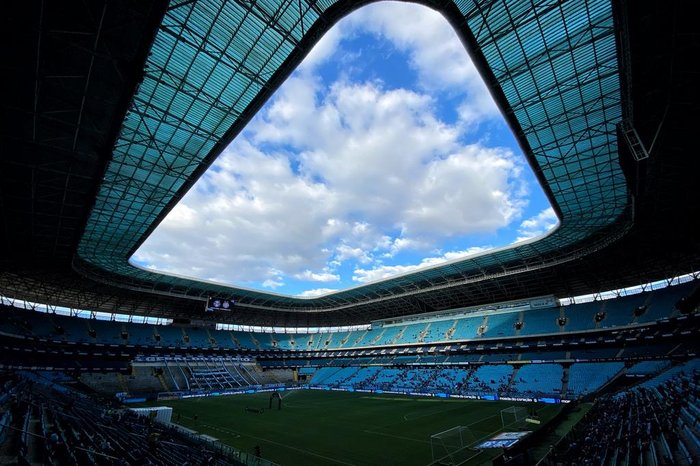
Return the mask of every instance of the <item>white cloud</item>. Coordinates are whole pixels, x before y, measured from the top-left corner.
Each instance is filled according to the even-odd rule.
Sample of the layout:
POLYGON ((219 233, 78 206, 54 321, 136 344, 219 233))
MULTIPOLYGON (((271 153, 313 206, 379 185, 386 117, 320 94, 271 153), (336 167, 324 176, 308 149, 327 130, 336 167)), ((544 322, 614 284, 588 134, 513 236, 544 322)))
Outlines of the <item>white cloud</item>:
POLYGON ((460 130, 438 120, 430 96, 407 90, 386 90, 376 83, 336 83, 325 96, 316 77, 300 76, 291 78, 269 107, 216 163, 146 242, 135 259, 168 271, 197 277, 204 270, 213 280, 245 284, 260 281, 270 288, 282 286, 282 280, 269 278, 269 268, 279 269, 281 276, 294 276, 350 260, 369 265, 376 257, 408 249, 427 251, 436 247, 441 238, 496 231, 520 216, 526 200, 518 190, 523 166, 508 149, 460 144, 460 130), (264 152, 257 147, 273 147, 264 152))
POLYGON ((514 196, 521 172, 521 166, 512 153, 497 148, 491 149, 476 145, 469 145, 443 159, 431 161, 426 168, 425 175, 415 183, 416 196, 411 206, 407 207, 403 221, 404 231, 410 234, 437 234, 449 236, 479 232, 492 231, 507 225, 520 215, 527 200, 514 196))
POLYGON ((263 280, 262 286, 266 288, 275 289, 280 287, 284 285, 283 281, 279 279, 268 279, 264 281, 263 280))
POLYGON ((423 268, 442 264, 448 261, 464 258, 475 255, 491 248, 492 247, 472 247, 465 250, 448 252, 440 256, 424 258, 419 264, 403 265, 379 265, 369 269, 356 268, 353 273, 352 281, 363 283, 372 282, 397 275, 413 272, 423 268))
POLYGON ((536 237, 541 236, 555 228, 560 223, 554 211, 550 206, 534 216, 522 221, 518 230, 518 236, 515 242, 519 242, 536 237))
POLYGON ((463 106, 478 119, 493 112, 491 107, 473 103, 488 96, 460 42, 441 16, 429 9, 399 4, 369 6, 340 27, 347 32, 363 27, 377 34, 384 34, 409 55, 423 85, 420 91, 387 88, 379 81, 353 83, 342 79, 326 88, 316 72, 319 64, 337 54, 343 35, 332 29, 309 55, 300 71, 288 79, 268 104, 168 216, 134 257, 141 265, 190 276, 204 277, 224 282, 275 289, 285 287, 286 278, 323 283, 343 281, 341 268, 355 268, 352 280, 362 283, 449 260, 474 250, 452 252, 411 265, 381 264, 400 255, 434 252, 445 238, 459 238, 472 234, 489 235, 521 218, 527 201, 522 162, 509 149, 465 142, 464 121, 451 124, 440 118, 433 91, 443 85, 455 92, 466 89, 469 93, 463 106))
POLYGON ((500 114, 481 77, 466 51, 465 47, 452 27, 441 14, 429 8, 407 3, 391 2, 382 2, 366 6, 348 18, 348 22, 356 29, 365 29, 385 37, 391 41, 400 49, 408 53, 412 67, 418 72, 420 81, 425 88, 431 91, 450 89, 454 92, 466 93, 467 97, 458 109, 461 118, 467 123, 471 125, 484 118, 491 118, 500 114))
POLYGON ((336 249, 336 253, 334 257, 337 262, 341 263, 350 259, 354 259, 362 263, 368 263, 372 261, 372 258, 369 252, 362 249, 358 247, 356 248, 351 247, 346 244, 339 244, 336 249))
POLYGON ((308 73, 313 72, 316 67, 322 63, 332 58, 336 53, 338 47, 346 32, 342 21, 329 30, 323 36, 309 52, 298 69, 301 73, 308 73))
POLYGON ((302 297, 315 297, 331 293, 339 290, 335 289, 327 288, 319 288, 317 289, 313 289, 304 291, 298 294, 297 296, 302 297))
POLYGON ((295 275, 294 274, 294 278, 301 280, 309 281, 322 282, 335 282, 340 280, 340 275, 327 272, 315 273, 308 269, 303 272, 295 275))
MULTIPOLYGON (((227 152, 216 162, 216 169, 208 172, 146 242, 136 255, 137 261, 148 264, 157 264, 162 269, 186 275, 197 275, 196 269, 206 270, 217 281, 244 283, 269 280, 272 268, 278 270, 280 275, 299 273, 306 269, 320 269, 325 266, 326 256, 318 245, 323 245, 318 224, 328 217, 323 201, 334 196, 323 185, 296 176, 287 158, 278 154, 264 154, 241 139, 235 153, 227 152), (182 211, 187 213, 187 226, 180 220, 182 211)), ((265 286, 273 286, 280 280, 271 280, 265 286)))
POLYGON ((465 95, 457 110, 461 121, 468 129, 478 125, 482 120, 498 117, 500 113, 483 80, 453 28, 441 14, 427 7, 403 2, 377 2, 363 7, 342 20, 326 33, 308 55, 300 67, 302 74, 312 71, 320 64, 331 59, 342 60, 344 55, 351 55, 352 51, 341 50, 343 38, 359 31, 366 31, 389 40, 395 47, 409 56, 409 65, 417 72, 420 85, 431 93, 447 91, 454 94, 465 95))
POLYGON ((409 53, 410 63, 416 70, 423 81, 431 86, 462 86, 475 78, 479 78, 478 73, 455 32, 444 17, 432 9, 404 3, 392 2, 371 4, 361 9, 355 14, 348 18, 348 22, 356 29, 367 30, 390 40, 401 50, 409 53))
POLYGON ((476 255, 493 248, 492 246, 474 246, 461 251, 449 251, 443 254, 442 259, 445 261, 450 261, 463 258, 470 256, 476 255))
POLYGON ((393 257, 401 251, 412 250, 427 250, 434 246, 432 241, 419 239, 420 238, 410 238, 401 237, 393 239, 389 247, 389 252, 385 253, 382 257, 393 257))
MULTIPOLYGON (((459 143, 460 134, 457 128, 441 122, 435 115, 431 99, 427 95, 405 90, 385 90, 376 84, 361 84, 337 83, 321 103, 311 91, 313 81, 297 77, 288 89, 299 89, 285 93, 276 101, 256 135, 260 142, 293 141, 303 148, 300 160, 302 171, 311 179, 318 179, 339 194, 332 201, 340 203, 337 207, 346 211, 359 210, 369 224, 427 234, 468 233, 493 229, 504 225, 519 215, 523 203, 513 197, 514 186, 509 186, 520 177, 522 166, 510 151, 500 148, 487 148, 477 144, 464 146, 459 143)), ((325 227, 341 227, 335 218, 334 223, 325 227)))

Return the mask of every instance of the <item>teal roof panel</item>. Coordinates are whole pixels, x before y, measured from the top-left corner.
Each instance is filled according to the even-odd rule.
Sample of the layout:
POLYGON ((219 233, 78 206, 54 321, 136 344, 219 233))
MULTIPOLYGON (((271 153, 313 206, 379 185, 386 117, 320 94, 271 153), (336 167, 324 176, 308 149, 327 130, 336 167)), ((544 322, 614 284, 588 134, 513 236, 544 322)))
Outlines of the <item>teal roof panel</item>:
POLYGON ((199 297, 215 294, 237 297, 239 302, 284 309, 317 310, 421 290, 527 270, 574 257, 611 241, 628 227, 630 205, 626 183, 618 162, 616 125, 621 119, 620 84, 611 0, 569 1, 501 0, 421 3, 442 11, 463 38, 507 118, 562 221, 557 231, 539 240, 317 298, 302 299, 198 281, 146 271, 130 265, 127 260, 154 227, 265 101, 318 40, 339 18, 359 5, 355 2, 256 1, 201 0, 196 2, 172 3, 155 38, 141 82, 125 118, 79 248, 75 267, 94 278, 141 289, 150 289, 199 297))

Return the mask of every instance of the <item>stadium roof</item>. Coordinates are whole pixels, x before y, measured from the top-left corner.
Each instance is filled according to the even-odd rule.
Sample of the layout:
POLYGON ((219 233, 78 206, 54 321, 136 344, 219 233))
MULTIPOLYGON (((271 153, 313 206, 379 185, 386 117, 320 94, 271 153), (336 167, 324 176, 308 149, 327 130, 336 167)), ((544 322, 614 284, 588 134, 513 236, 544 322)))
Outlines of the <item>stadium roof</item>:
POLYGON ((236 299, 240 311, 230 319, 251 322, 354 322, 548 293, 561 294, 591 292, 698 269, 698 244, 683 224, 670 233, 668 224, 697 209, 695 203, 672 207, 698 162, 686 156, 688 135, 682 131, 699 113, 684 113, 688 107, 697 109, 696 65, 677 62, 697 51, 697 26, 685 23, 683 5, 639 4, 601 0, 553 2, 549 1, 421 2, 440 11, 457 31, 503 112, 560 219, 560 227, 546 238, 316 298, 294 298, 155 273, 128 264, 130 256, 334 23, 364 2, 171 1, 53 5, 49 2, 28 2, 7 25, 14 37, 9 70, 13 91, 3 101, 3 114, 14 116, 2 130, 2 182, 0 194, 5 252, 0 291, 67 303, 80 300, 97 309, 128 307, 132 312, 195 315, 203 306, 201 300, 213 295, 236 299), (668 66, 670 75, 659 79, 658 70, 649 68, 648 57, 653 55, 660 66, 668 66), (645 37, 644 27, 654 18, 658 33, 656 43, 645 37))

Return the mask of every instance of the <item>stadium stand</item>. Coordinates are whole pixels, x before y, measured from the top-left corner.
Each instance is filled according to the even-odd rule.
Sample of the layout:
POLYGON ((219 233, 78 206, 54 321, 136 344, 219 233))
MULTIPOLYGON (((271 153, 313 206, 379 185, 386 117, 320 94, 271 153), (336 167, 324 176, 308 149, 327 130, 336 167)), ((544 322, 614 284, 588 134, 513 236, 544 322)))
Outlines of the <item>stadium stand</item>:
POLYGON ((550 309, 539 309, 524 313, 522 320, 523 326, 518 335, 524 335, 547 334, 556 333, 560 331, 559 325, 556 323, 559 316, 558 310, 550 309))
POLYGON ((82 394, 64 390, 58 391, 53 386, 35 382, 13 374, 3 373, 0 377, 1 390, 0 399, 6 414, 0 418, 0 426, 6 426, 0 433, 4 438, 4 444, 14 444, 25 464, 54 464, 58 465, 85 464, 147 464, 167 466, 188 462, 192 464, 233 465, 242 464, 232 459, 227 460, 224 451, 217 451, 215 444, 207 444, 181 430, 152 422, 148 417, 138 415, 127 409, 101 405, 82 394))
POLYGON ((486 365, 478 368, 471 377, 464 382, 461 388, 461 392, 476 393, 498 393, 507 389, 513 371, 513 367, 509 365, 486 365))
POLYGON ((160 326, 154 327, 144 324, 138 324, 131 323, 123 325, 125 334, 127 335, 129 343, 137 345, 159 345, 167 346, 160 332, 160 326))
POLYGON ((670 361, 664 360, 657 360, 653 361, 643 361, 635 364, 631 367, 626 370, 626 375, 651 375, 659 373, 667 369, 671 365, 670 361))
POLYGON ((444 15, 468 49, 549 200, 560 226, 545 236, 349 289, 305 299, 162 274, 132 265, 131 256, 334 23, 364 2, 286 2, 166 1, 96 2, 13 2, 5 17, 3 118, 0 154, 0 464, 107 465, 264 464, 263 460, 218 446, 172 425, 158 425, 125 409, 122 403, 282 388, 340 388, 496 398, 549 396, 570 406, 594 405, 582 424, 552 451, 553 464, 640 465, 694 465, 700 461, 698 327, 700 240, 696 226, 700 205, 695 198, 700 159, 693 156, 698 124, 698 23, 690 2, 574 1, 422 2, 444 15), (228 300, 233 309, 204 309, 209 298, 228 300))
POLYGON ((587 330, 596 327, 595 317, 597 313, 601 312, 601 307, 599 302, 592 302, 590 303, 586 303, 567 306, 564 307, 564 315, 566 319, 566 323, 565 327, 566 331, 576 331, 587 330))
MULTIPOLYGON (((182 327, 163 326, 157 329, 160 345, 167 347, 185 347, 189 346, 187 341, 184 339, 185 335, 182 327)), ((138 324, 131 324, 134 325, 140 325, 138 324)))
POLYGON ((482 322, 477 322, 477 319, 458 319, 452 324, 455 329, 451 339, 456 341, 467 340, 471 340, 476 338, 478 329, 482 322))
POLYGON ((352 332, 336 336, 323 336, 322 334, 271 334, 256 338, 254 333, 216 330, 188 326, 156 325, 86 319, 55 314, 41 314, 4 305, 0 321, 9 334, 35 336, 52 340, 114 344, 129 344, 163 347, 224 348, 303 350, 314 344, 314 338, 320 345, 323 340, 323 349, 390 347, 391 345, 471 341, 485 338, 548 335, 649 323, 665 319, 674 314, 674 304, 696 285, 692 283, 646 293, 646 294, 603 301, 602 304, 590 303, 566 306, 566 315, 578 315, 578 306, 581 306, 581 314, 590 315, 590 319, 586 318, 568 321, 564 327, 558 325, 559 308, 541 309, 527 312, 505 312, 488 316, 467 314, 453 320, 435 320, 352 332), (645 302, 654 303, 641 316, 633 316, 633 306, 645 302), (611 309, 612 316, 625 315, 624 322, 611 320, 606 311, 600 309, 611 309), (606 318, 596 324, 594 317, 597 312, 606 312, 606 318), (522 328, 516 329, 516 323, 522 322, 522 328), (581 321, 589 323, 584 327, 581 321))
POLYGON ((698 425, 700 414, 697 407, 698 385, 700 381, 699 363, 695 360, 674 367, 634 388, 599 398, 584 419, 559 447, 546 464, 564 461, 568 464, 636 464, 681 465, 695 464, 700 456, 700 447, 698 425))
POLYGON ((623 369, 624 363, 578 363, 572 365, 569 369, 569 374, 568 385, 570 394, 576 396, 580 396, 597 390, 614 377, 623 369))
MULTIPOLYGON (((18 345, 52 344, 61 352, 79 343, 90 352, 81 360, 76 360, 63 372, 45 371, 38 378, 49 381, 51 374, 68 386, 75 384, 107 397, 154 399, 192 393, 200 396, 212 392, 234 392, 251 388, 292 386, 299 380, 315 387, 400 393, 421 393, 436 396, 462 396, 492 399, 590 399, 619 376, 626 373, 642 382, 653 375, 658 378, 642 383, 639 391, 672 378, 693 366, 673 363, 695 351, 694 335, 677 322, 694 323, 695 314, 671 317, 669 311, 659 320, 642 325, 631 321, 625 326, 570 331, 555 324, 546 334, 547 319, 561 312, 551 308, 538 310, 529 325, 542 325, 531 334, 517 330, 513 322, 529 319, 524 312, 504 312, 495 320, 480 315, 393 325, 368 331, 345 332, 338 335, 358 343, 357 347, 314 349, 316 340, 333 340, 333 334, 258 334, 180 326, 156 325, 102 321, 34 312, 5 306, 0 317, 0 331, 18 345), (91 346, 99 341, 133 353, 130 365, 115 361, 109 370, 102 362, 90 360, 91 346), (482 327, 482 334, 470 340, 437 342, 428 340, 457 329, 460 321, 469 321, 482 327), (510 339, 489 336, 493 322, 513 330, 510 339), (163 349, 178 354, 142 356, 144 348, 154 352, 163 349), (60 338, 55 338, 57 325, 63 329, 60 338), (254 354, 243 357, 241 351, 254 354)), ((695 432, 684 432, 676 450, 670 447, 671 455, 696 454, 695 432)), ((692 403, 682 411, 683 418, 690 422, 698 408, 692 403)), ((5 414, 0 425, 6 425, 13 418, 5 414)), ((614 306, 628 306, 627 300, 621 304, 608 300, 614 306)))
MULTIPOLYGON (((606 318, 601 321, 601 327, 611 327, 627 325, 634 322, 636 317, 634 312, 639 308, 644 306, 649 301, 651 293, 647 292, 634 295, 617 298, 604 301, 600 311, 605 313, 606 318)), ((672 310, 671 306, 666 310, 669 314, 672 310)))
POLYGON ((557 364, 532 364, 522 366, 514 375, 512 384, 509 390, 514 393, 526 395, 530 396, 534 398, 546 395, 560 394, 562 386, 563 370, 562 366, 557 364))
POLYGON ((216 346, 216 340, 212 338, 207 329, 198 328, 194 327, 189 327, 184 330, 185 335, 191 347, 200 348, 207 348, 211 347, 216 346))
POLYGON ((217 390, 223 390, 229 388, 239 387, 242 385, 228 370, 223 367, 217 367, 213 368, 190 368, 190 387, 194 389, 217 390))
POLYGON ((518 313, 512 312, 499 314, 489 315, 484 318, 484 321, 481 325, 482 331, 480 332, 477 326, 477 335, 482 336, 487 336, 491 338, 506 337, 515 335, 515 323, 520 320, 518 313))

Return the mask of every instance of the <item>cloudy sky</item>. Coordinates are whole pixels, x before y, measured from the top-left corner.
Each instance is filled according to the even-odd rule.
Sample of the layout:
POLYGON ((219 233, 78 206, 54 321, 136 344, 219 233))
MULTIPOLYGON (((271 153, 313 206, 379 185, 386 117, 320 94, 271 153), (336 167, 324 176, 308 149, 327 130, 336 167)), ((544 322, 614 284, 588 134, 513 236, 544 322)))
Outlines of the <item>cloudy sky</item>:
POLYGON ((540 235, 557 225, 556 218, 515 141, 457 36, 443 17, 426 7, 404 3, 380 3, 367 6, 345 18, 323 37, 302 64, 135 254, 132 263, 156 270, 290 295, 313 296, 366 283, 540 235))

